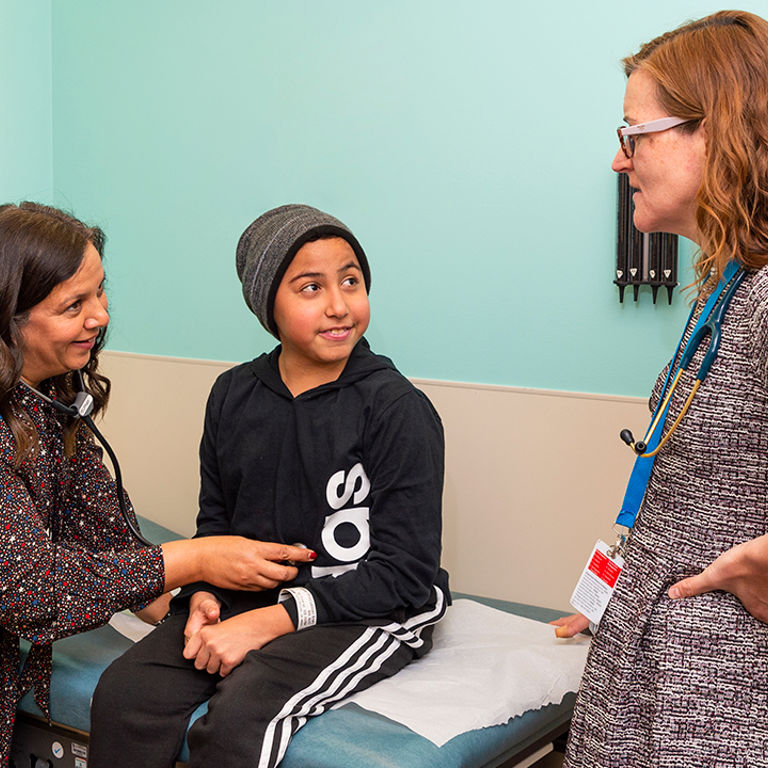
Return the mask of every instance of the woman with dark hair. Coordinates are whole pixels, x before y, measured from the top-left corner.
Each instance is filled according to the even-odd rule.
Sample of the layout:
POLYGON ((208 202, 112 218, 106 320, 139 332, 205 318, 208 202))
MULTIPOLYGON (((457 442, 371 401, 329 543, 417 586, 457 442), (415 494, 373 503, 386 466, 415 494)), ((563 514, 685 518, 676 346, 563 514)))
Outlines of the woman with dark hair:
MULTIPOLYGON (((716 766, 765 766, 768 760, 768 628, 766 624, 768 489, 768 22, 752 14, 725 10, 658 37, 626 59, 625 127, 619 130, 620 145, 612 169, 627 174, 634 193, 634 224, 642 231, 666 231, 686 236, 700 246, 695 265, 699 295, 678 351, 657 382, 652 397, 654 407, 662 398, 668 369, 674 372, 700 318, 731 285, 735 291, 722 323, 719 351, 704 382, 693 387, 709 341, 706 337, 679 378, 679 393, 671 397, 663 435, 625 554, 625 565, 593 641, 576 707, 565 764, 568 768, 716 766)), ((577 629, 578 620, 566 620, 562 635, 577 629)))
POLYGON ((296 577, 297 569, 283 561, 308 562, 314 553, 300 548, 226 535, 172 542, 157 546, 140 546, 130 534, 120 514, 115 483, 101 460, 101 453, 82 421, 62 414, 50 401, 72 404, 80 388, 80 378, 94 400, 94 413, 104 410, 111 384, 98 370, 98 358, 109 319, 102 264, 103 233, 54 208, 31 203, 0 206, 0 546, 0 764, 7 763, 17 701, 33 685, 37 704, 47 714, 52 640, 103 625, 116 610, 143 608, 142 619, 157 620, 165 614, 169 590, 192 582, 207 581, 225 588, 265 590, 296 577), (21 665, 19 637, 32 642, 31 650, 21 665))

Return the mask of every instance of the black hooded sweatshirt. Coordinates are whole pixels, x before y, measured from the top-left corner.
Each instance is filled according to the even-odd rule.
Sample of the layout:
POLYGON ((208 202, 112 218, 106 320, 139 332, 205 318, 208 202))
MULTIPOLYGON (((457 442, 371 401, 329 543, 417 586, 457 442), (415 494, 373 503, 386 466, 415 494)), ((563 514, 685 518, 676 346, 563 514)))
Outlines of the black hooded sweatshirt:
MULTIPOLYGON (((281 597, 299 629, 316 624, 347 622, 383 624, 429 615, 439 618, 450 599, 447 573, 440 568, 444 440, 440 418, 428 398, 399 373, 389 358, 373 354, 364 338, 356 346, 339 378, 294 397, 282 381, 277 363, 281 347, 221 374, 209 395, 200 452, 201 466, 200 508, 196 536, 235 534, 259 540, 303 544, 319 554, 314 563, 300 566, 298 578, 284 585, 281 597)), ((235 592, 195 584, 186 594, 202 587, 216 594, 232 614, 274 602, 280 589, 265 593, 235 592)))

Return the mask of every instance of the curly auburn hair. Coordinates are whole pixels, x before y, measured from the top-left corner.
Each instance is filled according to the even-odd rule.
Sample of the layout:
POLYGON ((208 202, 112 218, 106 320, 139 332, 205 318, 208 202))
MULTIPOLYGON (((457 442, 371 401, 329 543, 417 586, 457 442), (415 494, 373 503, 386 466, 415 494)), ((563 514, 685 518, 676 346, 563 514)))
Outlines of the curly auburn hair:
MULTIPOLYGON (((11 396, 21 377, 24 361, 22 330, 32 308, 44 300, 57 285, 72 277, 81 265, 88 243, 92 244, 101 256, 106 238, 99 228, 89 227, 68 214, 55 208, 30 202, 0 205, 0 415, 12 432, 16 445, 15 465, 36 454, 38 446, 38 436, 31 419, 24 411, 14 408, 11 396)), ((83 372, 87 388, 94 398, 94 415, 105 408, 109 397, 110 381, 97 372, 98 354, 104 343, 106 328, 101 328, 83 372)), ((77 381, 71 371, 49 378, 59 400, 70 404, 75 398, 77 381)), ((65 448, 68 454, 74 450, 75 437, 80 421, 72 420, 65 428, 65 448)))
POLYGON ((768 264, 768 22, 755 14, 739 11, 722 11, 684 25, 645 44, 638 53, 622 60, 627 77, 639 69, 651 76, 656 83, 658 101, 668 114, 695 121, 680 127, 684 131, 693 131, 703 124, 708 143, 702 182, 698 191, 696 220, 700 235, 700 250, 694 266, 698 285, 704 284, 711 276, 719 278, 729 260, 736 259, 747 268, 756 269, 768 264))

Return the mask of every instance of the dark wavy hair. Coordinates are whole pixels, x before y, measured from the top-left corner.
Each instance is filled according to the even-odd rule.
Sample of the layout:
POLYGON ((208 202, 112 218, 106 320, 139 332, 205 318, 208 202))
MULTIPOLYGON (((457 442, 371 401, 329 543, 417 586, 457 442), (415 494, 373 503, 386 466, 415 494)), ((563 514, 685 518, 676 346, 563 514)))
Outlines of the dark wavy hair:
POLYGON ((697 200, 697 224, 700 234, 700 252, 694 265, 699 286, 712 275, 720 277, 729 259, 736 259, 748 268, 757 269, 768 264, 768 22, 759 16, 741 11, 723 11, 690 22, 647 43, 634 55, 623 60, 627 77, 639 70, 649 74, 656 83, 658 100, 668 114, 694 121, 679 130, 694 130, 704 122, 707 137, 705 165, 697 200))
MULTIPOLYGON (((38 436, 32 420, 24 411, 13 406, 11 394, 19 383, 24 363, 22 330, 32 308, 45 299, 56 286, 73 276, 80 266, 89 242, 102 256, 105 240, 103 232, 98 227, 89 227, 70 215, 55 208, 30 202, 0 205, 0 415, 9 427, 16 442, 16 465, 35 455, 38 448, 38 436)), ((86 387, 94 399, 94 415, 105 408, 109 397, 110 381, 97 372, 98 354, 104 343, 106 328, 101 328, 83 372, 86 387)), ((72 402, 79 387, 71 371, 50 378, 48 382, 54 389, 56 398, 66 403, 72 402)), ((65 428, 65 449, 69 455, 74 450, 75 438, 80 422, 73 419, 65 428)))

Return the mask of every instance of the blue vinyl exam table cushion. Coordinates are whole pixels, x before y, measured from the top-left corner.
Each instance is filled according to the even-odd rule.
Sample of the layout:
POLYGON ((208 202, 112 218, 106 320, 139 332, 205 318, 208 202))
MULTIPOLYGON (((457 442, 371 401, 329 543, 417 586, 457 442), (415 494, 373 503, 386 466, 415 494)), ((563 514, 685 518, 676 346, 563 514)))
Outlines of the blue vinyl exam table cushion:
MULTIPOLYGON (((562 702, 529 711, 505 724, 466 732, 439 747, 402 725, 350 703, 312 719, 292 738, 281 768, 386 768, 495 768, 520 758, 552 740, 566 730, 571 716, 575 695, 569 693, 562 702)), ((110 663, 132 645, 131 641, 108 625, 98 629, 61 640, 54 643, 54 659, 51 692, 51 715, 55 725, 88 733, 91 696, 101 674, 110 663)), ((472 599, 495 608, 529 618, 547 621, 560 616, 562 612, 517 603, 459 594, 453 596, 472 599)), ((171 532, 149 521, 141 520, 142 531, 150 540, 160 542, 175 538, 171 532)), ((40 713, 29 692, 18 705, 21 712, 40 717, 40 713)), ((23 739, 24 722, 19 723, 15 740, 23 739)), ((186 744, 179 759, 188 758, 186 744)))

